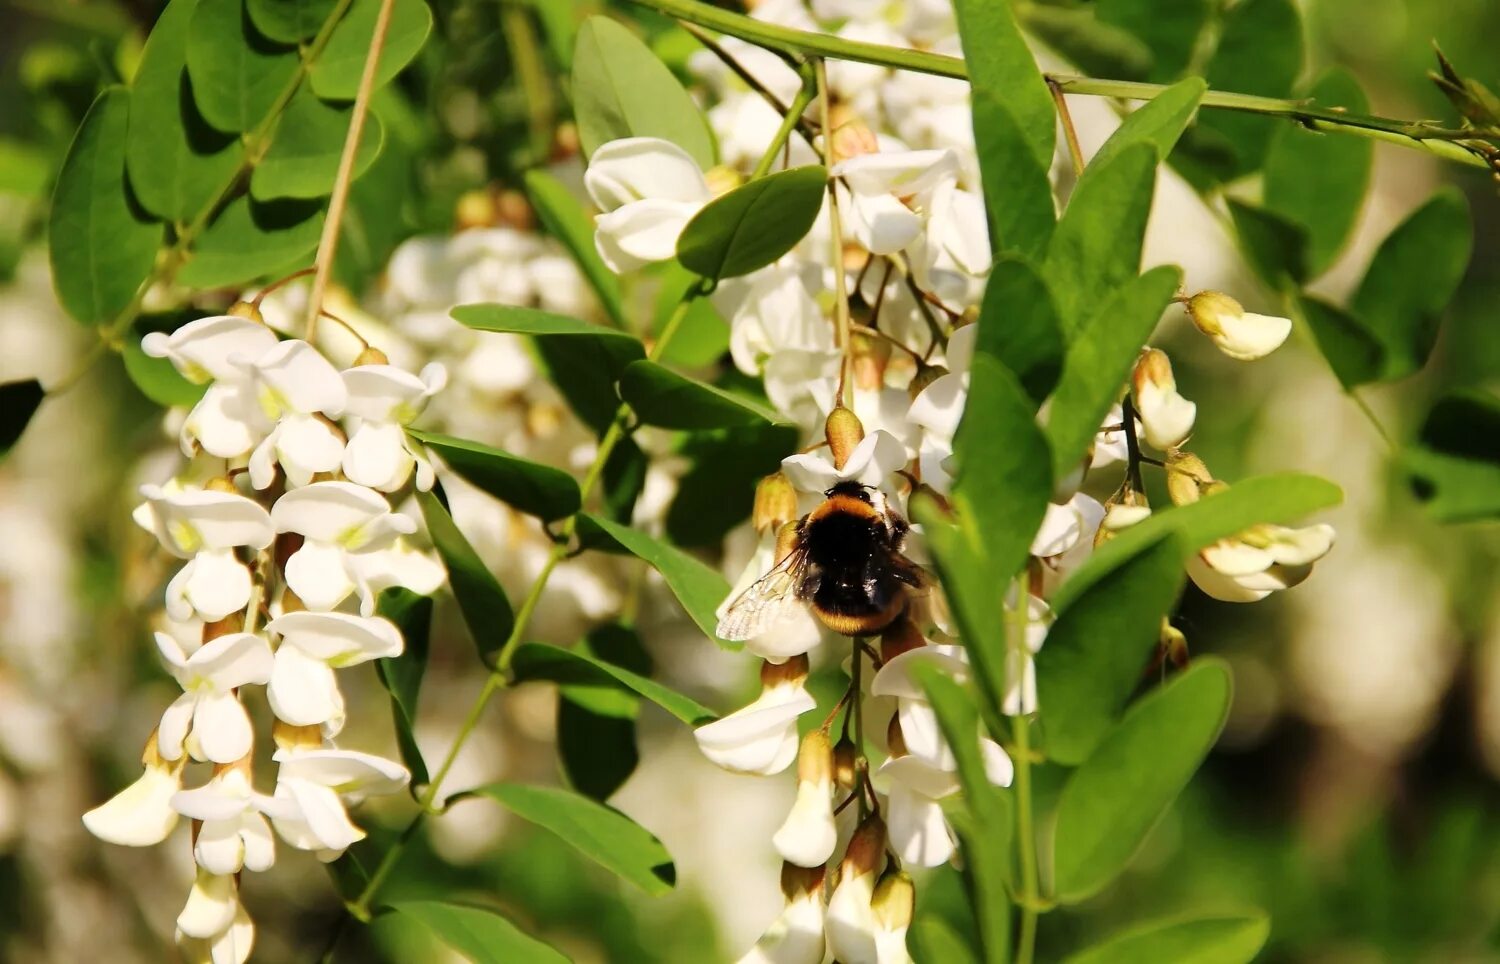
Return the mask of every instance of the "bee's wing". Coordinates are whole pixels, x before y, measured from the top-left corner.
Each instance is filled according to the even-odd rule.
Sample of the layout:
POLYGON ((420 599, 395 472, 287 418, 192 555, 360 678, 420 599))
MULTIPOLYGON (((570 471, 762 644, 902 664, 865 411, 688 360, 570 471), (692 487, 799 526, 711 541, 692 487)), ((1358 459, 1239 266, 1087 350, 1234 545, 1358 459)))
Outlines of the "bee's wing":
POLYGON ((911 560, 898 550, 891 549, 887 558, 887 565, 891 574, 894 578, 908 587, 908 591, 919 595, 924 594, 930 590, 933 580, 931 573, 923 566, 911 560))
POLYGON ((805 575, 807 554, 804 548, 798 547, 767 573, 735 598, 717 624, 715 633, 721 640, 742 641, 757 637, 794 612, 801 604, 798 598, 797 590, 805 575))

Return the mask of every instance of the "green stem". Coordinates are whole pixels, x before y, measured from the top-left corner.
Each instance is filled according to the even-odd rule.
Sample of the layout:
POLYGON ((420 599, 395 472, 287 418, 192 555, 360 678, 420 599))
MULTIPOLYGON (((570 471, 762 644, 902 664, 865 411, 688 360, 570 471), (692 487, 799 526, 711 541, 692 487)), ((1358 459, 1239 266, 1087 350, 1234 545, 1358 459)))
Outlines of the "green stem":
MULTIPOLYGON (((1040 893, 1032 801, 1031 771, 1030 724, 1028 716, 1023 712, 1011 718, 1015 750, 1015 791, 1017 803, 1017 836, 1019 848, 1021 926, 1016 955, 1016 964, 1032 964, 1040 893)), ((1014 584, 1016 595, 1009 646, 1022 657, 1012 662, 1019 665, 1028 654, 1026 642, 1028 615, 1028 592, 1027 577, 1023 574, 1014 584)))
POLYGON ((784 115, 782 122, 771 143, 763 154, 751 176, 752 179, 761 177, 768 173, 777 156, 781 153, 792 131, 797 125, 806 109, 816 95, 818 89, 815 74, 804 67, 802 86, 784 115))
POLYGON ((550 153, 556 107, 551 84, 540 54, 541 44, 525 4, 505 0, 500 6, 501 26, 526 106, 532 164, 543 164, 550 153))
MULTIPOLYGON (((776 25, 714 7, 698 0, 632 0, 668 16, 707 27, 789 55, 840 59, 960 79, 968 79, 964 61, 956 57, 853 40, 776 25)), ((1472 138, 1474 132, 1449 130, 1425 124, 1312 107, 1305 101, 1255 96, 1224 91, 1208 91, 1201 102, 1203 107, 1285 117, 1315 130, 1366 137, 1420 149, 1452 161, 1489 169, 1490 165, 1477 148, 1466 147, 1453 138, 1472 138)), ((1044 78, 1065 93, 1148 101, 1166 89, 1166 85, 1084 77, 1051 73, 1044 78)))

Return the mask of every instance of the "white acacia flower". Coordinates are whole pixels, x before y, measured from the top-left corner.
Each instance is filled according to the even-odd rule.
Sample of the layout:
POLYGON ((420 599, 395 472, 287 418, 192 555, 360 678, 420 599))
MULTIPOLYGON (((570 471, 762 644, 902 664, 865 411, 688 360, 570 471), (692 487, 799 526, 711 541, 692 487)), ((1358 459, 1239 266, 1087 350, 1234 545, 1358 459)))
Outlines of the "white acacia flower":
POLYGON ((834 352, 833 328, 812 297, 802 273, 793 266, 777 263, 752 276, 731 316, 730 351, 737 368, 747 375, 759 374, 769 358, 781 351, 792 349, 810 352, 834 352))
POLYGON ((914 914, 915 889, 910 876, 900 870, 886 873, 877 884, 871 901, 876 927, 874 936, 876 964, 912 964, 912 958, 906 947, 906 937, 914 914))
POLYGON ((905 864, 920 867, 935 867, 947 862, 955 850, 954 834, 942 810, 941 800, 959 791, 959 783, 955 772, 938 768, 914 755, 887 758, 876 771, 876 776, 884 786, 887 800, 884 812, 888 825, 891 846, 905 864))
POLYGON ((214 639, 190 653, 171 635, 159 632, 155 636, 158 648, 169 670, 185 692, 164 711, 158 730, 158 748, 165 760, 181 759, 185 745, 193 757, 216 763, 234 763, 251 750, 253 733, 250 721, 234 690, 242 685, 267 683, 274 659, 266 639, 254 633, 231 633, 214 639))
POLYGON ((841 209, 846 212, 844 229, 847 236, 875 255, 893 254, 913 243, 923 230, 923 218, 905 202, 933 186, 942 179, 957 176, 957 158, 950 150, 886 151, 858 155, 839 162, 830 169, 830 176, 840 179, 841 209))
MULTIPOLYGON (((1006 689, 1002 701, 1002 712, 1012 716, 1035 713, 1038 707, 1036 675, 1034 656, 1042 647, 1053 619, 1051 610, 1046 601, 1027 593, 1027 618, 1025 636, 1025 648, 1006 647, 1006 689)), ((1007 590, 1006 605, 1008 610, 1015 610, 1015 586, 1007 590)))
POLYGON ((243 375, 242 363, 258 359, 278 344, 277 334, 264 324, 247 318, 231 315, 222 315, 195 319, 169 334, 154 332, 145 335, 141 342, 142 351, 149 356, 169 359, 184 377, 198 385, 212 381, 241 379, 243 375))
POLYGON ((249 473, 253 487, 264 490, 274 481, 275 465, 279 463, 290 485, 305 486, 315 473, 332 471, 340 466, 345 443, 341 431, 327 419, 341 415, 349 394, 337 369, 314 347, 299 339, 281 342, 260 358, 242 365, 254 385, 255 398, 264 417, 275 425, 254 449, 249 460, 249 473))
MULTIPOLYGON (((746 650, 772 663, 780 663, 808 652, 820 643, 822 636, 818 621, 805 606, 788 609, 786 615, 759 635, 746 641, 746 650)), ((771 570, 777 561, 775 532, 771 531, 761 538, 754 553, 727 595, 716 611, 716 618, 722 619, 735 599, 751 585, 771 570)))
POLYGON ((432 553, 415 548, 403 537, 398 537, 383 548, 365 550, 346 556, 346 562, 354 576, 356 585, 372 596, 376 596, 385 589, 397 587, 405 588, 419 595, 430 595, 446 582, 446 571, 432 553))
POLYGON ((353 430, 342 454, 342 465, 345 476, 352 482, 386 492, 395 491, 403 486, 415 467, 417 471, 417 488, 424 491, 431 489, 434 479, 431 465, 420 448, 409 439, 404 430, 420 414, 430 398, 444 387, 447 381, 447 371, 440 363, 429 363, 418 376, 387 364, 361 365, 345 370, 342 376, 349 395, 344 413, 352 419, 353 430))
POLYGON ((404 647, 400 631, 392 622, 380 617, 362 617, 344 613, 299 611, 284 614, 267 624, 266 630, 280 637, 266 696, 277 719, 296 726, 318 725, 342 718, 344 702, 332 670, 376 659, 399 655, 404 647))
POLYGON ((841 861, 835 886, 830 896, 825 917, 826 938, 829 951, 834 959, 849 964, 872 964, 875 960, 875 933, 877 926, 871 903, 878 873, 885 860, 886 828, 879 816, 870 815, 856 830, 841 861))
POLYGON ((1039 558, 1054 560, 1090 543, 1093 535, 1104 515, 1103 506, 1090 496, 1078 492, 1064 504, 1048 503, 1042 524, 1033 539, 1029 554, 1039 558))
POLYGON ((325 481, 286 492, 272 507, 271 516, 277 532, 294 532, 304 536, 304 544, 286 561, 285 572, 287 584, 310 610, 331 610, 354 592, 360 593, 362 615, 373 615, 376 595, 366 574, 358 570, 360 556, 390 547, 398 536, 414 532, 417 524, 409 517, 392 512, 384 496, 369 488, 344 481, 325 481))
POLYGON ((186 902, 176 921, 177 930, 185 937, 213 941, 232 927, 241 911, 236 878, 231 874, 215 874, 200 867, 186 902))
POLYGON ((831 856, 838 840, 833 810, 834 785, 832 751, 827 734, 815 729, 804 737, 799 751, 797 793, 792 809, 771 840, 784 861, 800 867, 821 867, 831 856))
POLYGON ((892 474, 906 465, 908 458, 905 446, 889 432, 878 430, 865 436, 852 451, 841 469, 835 466, 831 456, 826 450, 810 453, 795 454, 784 459, 781 464, 782 470, 795 487, 802 492, 820 494, 839 482, 851 480, 875 487, 882 485, 892 474))
POLYGON ((612 270, 621 273, 675 257, 678 237, 688 222, 712 196, 706 180, 696 162, 683 149, 670 141, 649 137, 633 137, 606 142, 596 150, 583 177, 588 193, 602 214, 596 220, 595 245, 601 257, 612 270))
MULTIPOLYGON (((935 666, 962 684, 969 679, 968 653, 963 646, 938 644, 924 646, 905 652, 884 663, 871 682, 871 696, 889 696, 897 699, 897 713, 905 746, 910 755, 942 770, 953 771, 957 765, 951 748, 942 732, 925 690, 913 674, 914 667, 924 663, 935 666)), ((1012 770, 1011 762, 1003 748, 987 737, 977 736, 992 782, 1004 786, 1009 786, 1012 770)))
POLYGON ((762 693, 756 700, 736 712, 696 729, 694 735, 703 754, 717 765, 731 771, 769 775, 783 771, 798 753, 797 718, 815 707, 816 702, 805 688, 807 666, 806 657, 796 657, 779 666, 768 664, 762 670, 762 693))
POLYGON ((179 791, 172 797, 171 806, 182 815, 201 822, 194 845, 194 856, 199 866, 208 873, 222 875, 238 873, 242 868, 257 872, 266 870, 275 862, 274 839, 262 811, 269 798, 254 791, 246 772, 240 766, 230 766, 223 769, 201 787, 179 791))
POLYGON ((1144 350, 1133 371, 1132 378, 1133 395, 1146 442, 1153 447, 1164 451, 1181 445, 1193 431, 1197 405, 1178 394, 1170 360, 1166 354, 1157 349, 1144 350))
POLYGON ((992 254, 983 199, 979 193, 958 187, 957 172, 943 178, 916 199, 917 208, 925 215, 924 229, 910 248, 910 261, 913 277, 924 290, 934 293, 946 304, 959 310, 978 303, 984 289, 979 280, 990 272, 992 254))
POLYGON ((908 413, 908 420, 921 429, 918 456, 922 481, 943 493, 949 490, 952 480, 949 469, 955 435, 961 420, 967 397, 970 367, 978 332, 977 325, 966 325, 956 329, 950 337, 945 354, 946 373, 933 380, 912 400, 908 413))
POLYGON ((172 797, 180 789, 186 758, 180 756, 176 761, 167 761, 159 754, 154 733, 144 753, 144 767, 141 777, 107 801, 84 814, 82 818, 84 825, 95 837, 117 845, 132 846, 150 846, 164 841, 177 824, 179 815, 171 806, 172 797))
POLYGON ((1188 300, 1187 310, 1196 327, 1211 338, 1223 353, 1237 360, 1255 360, 1266 356, 1280 346, 1290 334, 1292 323, 1288 318, 1246 312, 1241 304, 1230 296, 1214 291, 1203 291, 1188 300))
POLYGON ((786 901, 783 911, 748 952, 739 959, 738 964, 822 964, 825 954, 823 890, 824 867, 807 869, 784 864, 782 874, 782 888, 786 901))
POLYGON ((237 907, 230 925, 221 933, 211 938, 198 938, 189 936, 179 929, 175 935, 184 964, 245 964, 253 948, 255 933, 254 925, 246 910, 236 902, 237 907))
POLYGON ((252 578, 249 569, 236 557, 235 548, 244 547, 260 551, 275 538, 270 516, 261 505, 239 494, 215 489, 184 489, 178 486, 162 487, 147 484, 139 490, 146 500, 132 515, 138 524, 154 533, 167 552, 190 561, 171 579, 166 592, 166 606, 169 617, 184 622, 196 613, 206 621, 216 621, 245 608, 251 596, 252 578))
POLYGON ((365 832, 350 822, 345 803, 355 804, 369 795, 396 793, 405 787, 410 777, 405 767, 372 754, 329 748, 278 750, 272 757, 280 764, 274 797, 266 803, 264 812, 270 817, 278 835, 293 848, 312 851, 325 862, 335 859, 349 846, 365 837, 365 832))
POLYGON ((1335 539, 1335 530, 1325 523, 1298 529, 1271 525, 1256 526, 1237 537, 1217 542, 1190 558, 1186 567, 1188 574, 1201 590, 1215 599, 1231 602, 1255 602, 1276 591, 1297 585, 1309 576, 1314 563, 1329 552, 1335 539))

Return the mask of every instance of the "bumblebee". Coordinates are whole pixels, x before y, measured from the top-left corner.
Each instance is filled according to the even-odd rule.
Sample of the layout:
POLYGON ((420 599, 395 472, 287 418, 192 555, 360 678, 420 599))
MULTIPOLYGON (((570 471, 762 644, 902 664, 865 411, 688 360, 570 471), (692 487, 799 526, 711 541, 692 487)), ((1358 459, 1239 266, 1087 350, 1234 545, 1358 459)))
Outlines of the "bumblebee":
POLYGON ((927 573, 901 553, 910 526, 877 489, 847 480, 827 489, 824 501, 791 527, 790 545, 773 568, 734 599, 717 625, 716 634, 726 640, 750 640, 771 628, 793 608, 804 603, 825 626, 844 636, 864 636, 879 633, 901 615, 912 592, 926 588, 927 573))

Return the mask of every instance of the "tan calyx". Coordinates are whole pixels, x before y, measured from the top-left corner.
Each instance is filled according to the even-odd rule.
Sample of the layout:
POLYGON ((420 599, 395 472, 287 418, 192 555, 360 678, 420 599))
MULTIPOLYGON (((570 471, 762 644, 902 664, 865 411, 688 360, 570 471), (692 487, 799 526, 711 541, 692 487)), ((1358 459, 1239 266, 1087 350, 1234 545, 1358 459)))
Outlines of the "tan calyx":
POLYGON ((798 782, 827 785, 832 783, 834 778, 833 752, 827 734, 819 729, 812 729, 803 737, 799 750, 797 769, 798 782))
POLYGON ((878 925, 885 931, 897 931, 909 927, 912 921, 915 901, 915 888, 911 877, 903 871, 893 870, 883 875, 875 888, 871 901, 871 907, 878 925))
POLYGON ((855 746, 848 736, 844 736, 833 748, 833 766, 835 778, 838 786, 846 790, 852 789, 855 784, 857 775, 857 751, 855 746))
POLYGON ((856 387, 863 390, 871 391, 880 389, 884 384, 885 373, 892 355, 893 347, 887 340, 861 332, 854 332, 851 336, 852 369, 856 387))
POLYGON ((783 862, 780 878, 780 886, 785 897, 789 902, 804 896, 821 893, 826 875, 826 866, 804 867, 788 862, 783 862))
MULTIPOLYGON (((778 529, 797 518, 797 495, 794 487, 784 474, 778 471, 762 478, 756 489, 752 513, 752 522, 756 532, 763 533, 774 528, 778 529)), ((781 555, 778 551, 778 562, 781 555)))
POLYGON ((1205 335, 1214 336, 1221 334, 1223 329, 1220 319, 1223 315, 1235 318, 1244 315, 1244 308, 1238 301, 1224 293, 1209 290, 1197 293, 1188 300, 1186 307, 1193 322, 1205 335))
POLYGON ((354 360, 353 367, 372 365, 390 365, 389 358, 384 352, 377 348, 367 345, 354 360))
POLYGON ((928 387, 935 381, 949 373, 948 369, 941 365, 932 365, 919 362, 917 371, 908 386, 908 396, 913 401, 928 387))
POLYGON ((284 750, 294 750, 300 748, 320 748, 323 743, 322 728, 317 724, 301 726, 288 724, 276 719, 273 724, 273 739, 277 747, 284 750))
POLYGON ((251 320, 261 324, 265 323, 264 317, 256 304, 244 301, 237 301, 226 310, 226 314, 251 320))
POLYGON ((1170 498, 1175 505, 1185 505, 1198 501, 1202 494, 1205 486, 1211 485, 1214 481, 1211 473, 1202 459, 1190 452, 1176 451, 1169 453, 1166 462, 1166 484, 1170 498))
POLYGON ((895 758, 906 756, 909 751, 904 740, 904 734, 900 724, 899 714, 893 714, 888 725, 887 734, 887 742, 890 757, 895 758))
POLYGON ((883 865, 887 839, 886 825, 878 814, 871 813, 857 828, 850 840, 839 869, 840 882, 862 875, 876 873, 883 865))
POLYGON ((202 628, 201 641, 205 644, 215 639, 232 634, 242 632, 244 628, 244 615, 238 612, 229 614, 220 620, 209 622, 205 622, 202 628))
POLYGON ((854 450, 865 437, 865 432, 861 421, 855 413, 842 405, 838 405, 830 413, 825 422, 825 435, 831 451, 836 469, 842 470, 854 450))
POLYGON ((809 673, 809 660, 805 653, 792 657, 779 664, 768 661, 763 662, 760 673, 761 681, 763 689, 770 689, 779 685, 800 685, 804 683, 809 673))
POLYGON ((212 491, 230 494, 240 494, 232 479, 227 476, 216 476, 204 484, 203 488, 207 491, 212 491))

